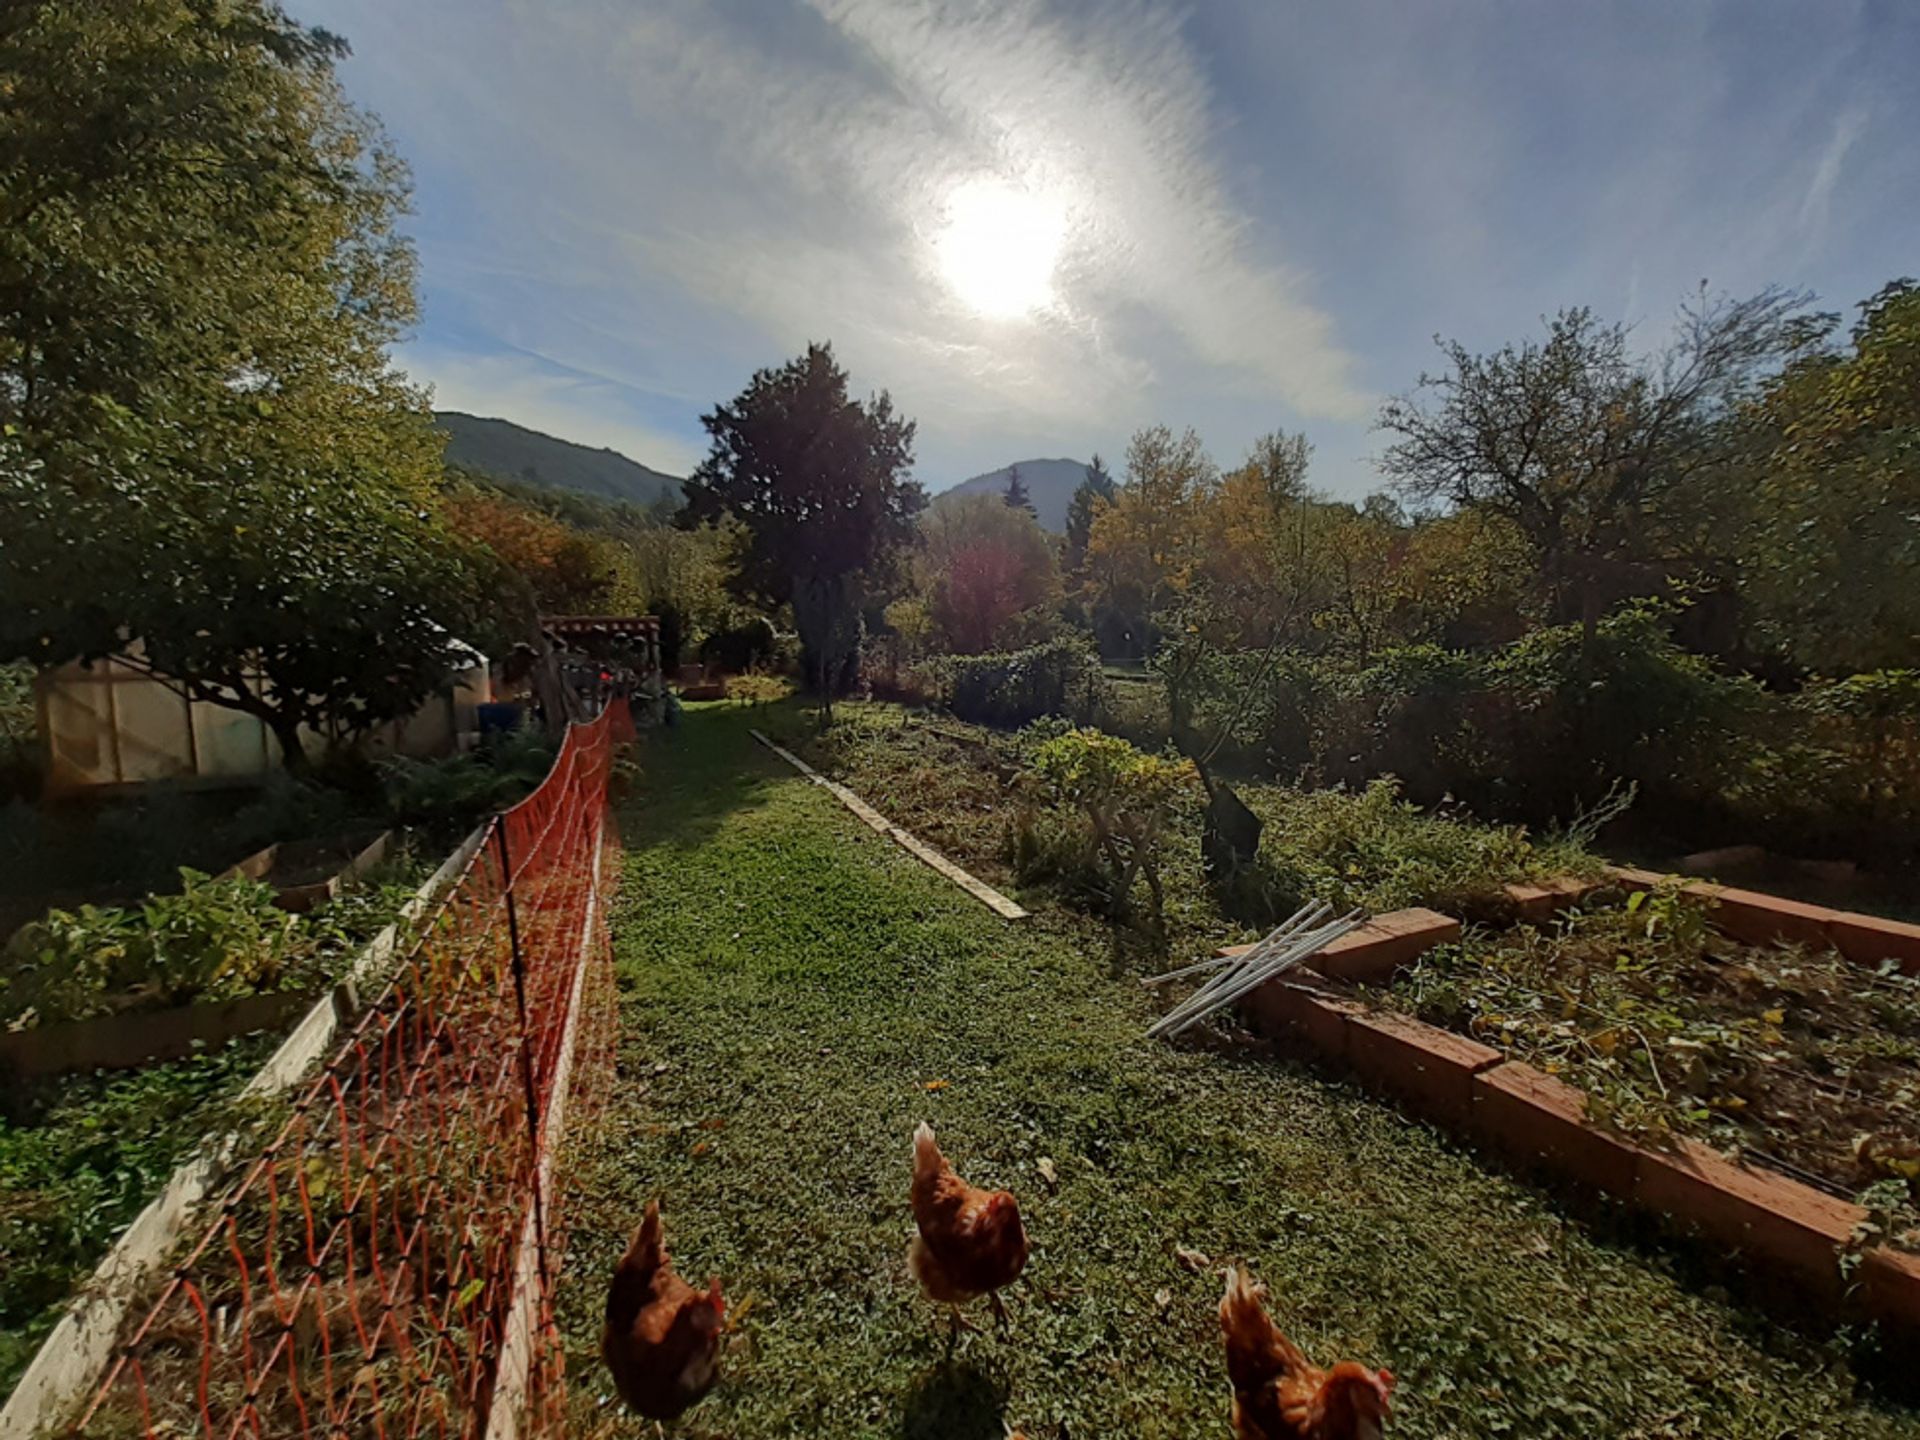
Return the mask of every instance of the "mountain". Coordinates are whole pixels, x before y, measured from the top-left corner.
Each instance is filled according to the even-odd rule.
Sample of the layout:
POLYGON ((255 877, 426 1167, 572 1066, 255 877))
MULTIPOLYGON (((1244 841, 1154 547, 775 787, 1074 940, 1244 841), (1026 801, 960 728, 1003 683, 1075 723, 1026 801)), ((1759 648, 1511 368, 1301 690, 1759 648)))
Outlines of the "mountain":
MULTIPOLYGON (((1064 533, 1067 510, 1073 494, 1087 474, 1087 466, 1078 460, 1056 459, 1025 459, 1015 462, 1041 527, 1051 532, 1064 533)), ((1012 465, 961 481, 946 493, 1005 493, 1012 465)))
POLYGON ((649 468, 610 449, 594 449, 534 431, 501 419, 484 418, 453 411, 435 411, 436 424, 449 438, 446 461, 509 481, 541 488, 556 489, 646 507, 664 498, 676 505, 683 499, 680 479, 649 468))

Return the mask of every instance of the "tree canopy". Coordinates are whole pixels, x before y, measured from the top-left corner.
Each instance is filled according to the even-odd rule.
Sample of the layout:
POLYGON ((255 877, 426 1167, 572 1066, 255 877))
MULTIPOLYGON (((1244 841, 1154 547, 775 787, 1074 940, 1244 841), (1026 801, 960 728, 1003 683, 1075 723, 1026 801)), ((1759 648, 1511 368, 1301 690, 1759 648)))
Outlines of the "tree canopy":
POLYGON ((108 7, 74 0, 35 0, 9 9, 0 44, 0 408, 0 651, 46 664, 130 648, 187 693, 261 715, 297 765, 301 723, 347 732, 412 709, 463 655, 453 635, 474 623, 480 603, 466 553, 434 515, 440 448, 423 399, 389 364, 388 346, 414 318, 413 253, 394 227, 407 202, 405 173, 371 121, 342 100, 331 67, 345 46, 259 0, 133 0, 108 7))
POLYGON ((1037 638, 1048 622, 1047 610, 1060 596, 1060 582, 1053 547, 1028 508, 1013 508, 989 495, 949 493, 936 499, 923 518, 930 618, 935 630, 955 654, 978 654, 995 648, 1014 649, 1037 638))
POLYGON ((688 518, 698 521, 734 516, 745 532, 734 586, 742 597, 769 608, 791 605, 809 676, 829 698, 843 663, 856 645, 862 608, 895 580, 898 557, 914 542, 913 518, 927 503, 921 486, 910 477, 914 423, 897 415, 885 391, 861 403, 850 398, 847 376, 827 344, 816 344, 782 367, 759 370, 738 397, 702 417, 712 446, 688 482, 688 518))
POLYGON ((1602 323, 1585 307, 1566 308, 1548 320, 1546 335, 1477 355, 1458 342, 1440 342, 1448 368, 1421 378, 1416 392, 1386 402, 1379 427, 1397 437, 1382 456, 1381 469, 1413 502, 1490 509, 1516 524, 1535 547, 1555 618, 1595 621, 1602 605, 1631 591, 1642 578, 1620 569, 1621 563, 1665 554, 1657 529, 1660 507, 1714 464, 1717 438, 1727 418, 1762 379, 1805 346, 1811 335, 1803 295, 1771 289, 1749 298, 1725 301, 1704 292, 1682 311, 1673 337, 1652 355, 1634 355, 1626 325, 1602 323))

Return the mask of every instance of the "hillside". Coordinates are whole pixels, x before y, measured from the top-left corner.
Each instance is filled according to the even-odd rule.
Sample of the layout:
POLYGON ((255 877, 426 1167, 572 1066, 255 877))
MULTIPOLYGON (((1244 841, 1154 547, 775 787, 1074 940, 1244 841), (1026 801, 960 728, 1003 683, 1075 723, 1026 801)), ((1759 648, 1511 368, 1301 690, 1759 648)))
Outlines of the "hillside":
MULTIPOLYGON (((1043 528, 1056 533, 1064 533, 1066 513, 1073 494, 1087 474, 1087 466, 1075 459, 1023 459, 1016 463, 1040 524, 1043 528)), ((1012 465, 961 481, 946 493, 1004 493, 1012 465)))
POLYGON ((664 498, 677 505, 682 497, 680 479, 652 469, 610 449, 594 449, 534 431, 501 419, 477 417, 459 412, 436 411, 436 423, 450 437, 445 455, 448 462, 524 485, 560 490, 647 507, 664 498))

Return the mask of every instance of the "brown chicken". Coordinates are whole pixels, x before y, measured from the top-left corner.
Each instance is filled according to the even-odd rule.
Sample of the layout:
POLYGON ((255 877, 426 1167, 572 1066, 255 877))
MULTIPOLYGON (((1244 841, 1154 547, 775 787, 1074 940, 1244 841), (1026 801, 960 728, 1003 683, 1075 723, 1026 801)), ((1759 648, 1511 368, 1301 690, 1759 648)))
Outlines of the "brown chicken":
POLYGON ((638 1414, 656 1420, 674 1419, 706 1394, 716 1379, 725 1330, 725 1308, 718 1276, 705 1292, 696 1291, 675 1273, 665 1247, 658 1199, 649 1202, 642 1222, 615 1271, 607 1295, 601 1350, 621 1397, 638 1414))
POLYGON ((1015 1196, 1006 1191, 987 1192, 964 1183, 954 1172, 937 1145, 932 1128, 924 1122, 916 1129, 911 1203, 917 1229, 909 1250, 909 1267, 929 1300, 950 1306, 955 1333, 965 1323, 958 1307, 986 1294, 994 1313, 1003 1326, 1008 1322, 998 1291, 1020 1276, 1030 1252, 1015 1196))
POLYGON ((1240 1440, 1380 1440, 1395 1379, 1387 1370, 1372 1371, 1353 1361, 1339 1362, 1330 1372, 1319 1369, 1273 1324, 1262 1303, 1266 1291, 1236 1267, 1227 1270, 1225 1292, 1219 1309, 1233 1394, 1233 1426, 1240 1440))

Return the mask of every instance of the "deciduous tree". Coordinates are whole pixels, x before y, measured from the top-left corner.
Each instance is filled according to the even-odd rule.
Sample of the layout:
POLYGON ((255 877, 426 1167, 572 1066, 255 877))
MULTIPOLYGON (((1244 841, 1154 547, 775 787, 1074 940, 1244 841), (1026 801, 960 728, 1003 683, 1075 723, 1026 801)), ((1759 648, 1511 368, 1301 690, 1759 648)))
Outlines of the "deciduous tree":
POLYGON ((1920 283, 1904 280, 1891 283, 1863 304, 1845 349, 1821 349, 1788 368, 1752 406, 1743 429, 1744 451, 1720 497, 1726 513, 1744 517, 1737 549, 1742 579, 1763 614, 1806 665, 1822 671, 1920 664, 1920 283))
POLYGON ((454 635, 476 623, 479 605, 466 555, 433 514, 441 451, 423 396, 390 367, 387 347, 414 315, 412 252, 394 227, 406 201, 405 174, 371 121, 342 100, 331 69, 344 44, 292 22, 266 0, 21 0, 0 18, 0 598, 0 650, 44 665, 130 649, 183 692, 260 715, 299 765, 303 725, 341 736, 415 707, 462 656, 454 635))
POLYGON ((1059 598, 1060 584, 1053 548, 1030 510, 998 503, 990 496, 949 494, 936 499, 923 519, 930 613, 934 627, 953 653, 977 654, 998 648, 1016 648, 1035 639, 1045 613, 1059 598))
POLYGON ((1585 307, 1563 310, 1547 322, 1547 336, 1476 355, 1457 341, 1441 343, 1447 370, 1421 378, 1417 392, 1387 402, 1379 426, 1397 437, 1382 457, 1382 469, 1416 503, 1478 507, 1501 514, 1518 526, 1535 548, 1554 618, 1582 621, 1589 635, 1610 600, 1609 572, 1623 563, 1660 554, 1654 520, 1660 503, 1710 469, 1717 459, 1720 429, 1730 413, 1772 369, 1805 346, 1809 338, 1802 295, 1771 289, 1735 302, 1702 294, 1682 310, 1674 336, 1651 356, 1634 355, 1625 325, 1602 323, 1585 307))

